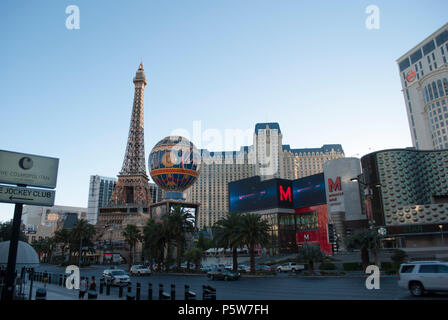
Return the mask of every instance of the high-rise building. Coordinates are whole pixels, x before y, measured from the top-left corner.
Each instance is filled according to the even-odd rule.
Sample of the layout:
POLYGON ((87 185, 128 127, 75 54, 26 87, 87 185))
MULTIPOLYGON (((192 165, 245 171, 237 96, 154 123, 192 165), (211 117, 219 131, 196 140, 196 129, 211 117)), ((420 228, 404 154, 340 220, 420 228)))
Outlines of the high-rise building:
POLYGON ((154 201, 152 202, 161 202, 165 195, 165 193, 157 184, 149 182, 149 188, 152 200, 154 201))
POLYGON ((400 73, 401 84, 406 106, 413 146, 418 149, 425 150, 441 149, 448 148, 448 66, 447 62, 448 56, 448 23, 447 23, 397 60, 400 73))
POLYGON ((30 206, 26 205, 23 207, 22 222, 25 227, 25 234, 30 242, 37 240, 54 236, 55 231, 63 227, 68 216, 74 217, 78 220, 82 219, 87 220, 87 208, 64 206, 58 206, 56 205, 51 207, 37 206, 30 206))
POLYGON ((90 178, 89 188, 88 203, 88 222, 91 224, 96 224, 99 210, 99 208, 105 207, 108 205, 116 183, 117 178, 98 176, 100 175, 91 175, 90 178))
POLYGON ((282 145, 282 134, 278 123, 257 123, 253 137, 254 145, 242 147, 239 151, 223 152, 210 152, 205 149, 200 150, 202 159, 200 173, 198 180, 186 193, 187 201, 199 203, 200 207, 197 223, 200 228, 212 225, 229 213, 228 196, 228 183, 234 181, 259 175, 262 180, 274 178, 288 179, 292 180, 318 173, 323 172, 323 164, 328 160, 345 157, 341 144, 324 145, 320 148, 291 149, 289 145, 282 145))

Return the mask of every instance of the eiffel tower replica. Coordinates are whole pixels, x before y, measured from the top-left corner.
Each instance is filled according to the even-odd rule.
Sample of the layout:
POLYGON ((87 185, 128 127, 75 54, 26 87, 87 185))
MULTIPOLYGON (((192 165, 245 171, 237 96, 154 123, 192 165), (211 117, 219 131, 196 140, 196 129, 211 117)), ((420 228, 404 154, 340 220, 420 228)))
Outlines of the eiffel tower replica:
POLYGON ((148 212, 148 208, 152 201, 149 186, 149 180, 146 172, 144 142, 144 91, 147 84, 142 62, 137 71, 133 81, 135 86, 134 99, 127 145, 122 168, 119 173, 117 182, 113 192, 108 206, 99 209, 98 220, 96 227, 98 240, 123 241, 121 233, 126 224, 134 224, 141 228, 149 217, 148 212))

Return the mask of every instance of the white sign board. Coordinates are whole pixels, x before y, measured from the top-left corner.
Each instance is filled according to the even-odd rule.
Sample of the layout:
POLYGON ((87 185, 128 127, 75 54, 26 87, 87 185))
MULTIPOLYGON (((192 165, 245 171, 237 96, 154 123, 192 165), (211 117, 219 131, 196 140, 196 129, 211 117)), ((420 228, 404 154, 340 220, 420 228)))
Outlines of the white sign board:
POLYGON ((28 154, 0 150, 0 183, 15 184, 48 188, 55 188, 56 186, 59 159, 28 154))
POLYGON ((17 187, 13 186, 0 185, 0 202, 11 203, 20 203, 32 205, 50 206, 54 206, 55 196, 55 191, 51 190, 38 189, 32 188, 17 187))

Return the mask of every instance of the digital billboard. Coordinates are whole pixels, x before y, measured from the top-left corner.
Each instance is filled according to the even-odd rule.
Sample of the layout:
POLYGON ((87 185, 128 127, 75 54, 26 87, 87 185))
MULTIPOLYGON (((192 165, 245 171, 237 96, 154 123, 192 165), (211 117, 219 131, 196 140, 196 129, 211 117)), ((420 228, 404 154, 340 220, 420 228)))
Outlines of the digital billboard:
POLYGON ((292 189, 290 181, 281 179, 273 179, 261 181, 259 176, 249 178, 229 183, 229 210, 232 212, 244 212, 260 210, 278 207, 283 208, 293 208, 292 189))
POLYGON ((303 208, 327 203, 326 202, 325 182, 323 173, 313 175, 300 179, 292 181, 293 196, 294 204, 294 208, 303 208))

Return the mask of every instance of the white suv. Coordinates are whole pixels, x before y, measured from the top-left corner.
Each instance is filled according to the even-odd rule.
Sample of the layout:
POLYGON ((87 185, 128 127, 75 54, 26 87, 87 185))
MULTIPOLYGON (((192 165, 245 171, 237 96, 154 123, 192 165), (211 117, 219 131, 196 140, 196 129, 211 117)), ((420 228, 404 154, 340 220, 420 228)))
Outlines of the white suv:
POLYGON ((130 277, 126 274, 124 270, 118 269, 108 269, 103 271, 102 279, 104 280, 106 284, 121 286, 123 285, 124 286, 129 285, 130 281, 130 277))
POLYGON ((416 262, 405 263, 400 266, 398 277, 398 285, 402 288, 408 289, 413 296, 421 296, 426 292, 437 292, 448 291, 448 263, 437 261, 414 261, 416 262))
POLYGON ((130 274, 133 275, 151 275, 149 268, 142 265, 133 265, 130 270, 130 274))
POLYGON ((304 265, 301 265, 294 262, 289 262, 278 266, 276 267, 277 272, 286 272, 290 271, 295 272, 300 272, 305 269, 304 265))

